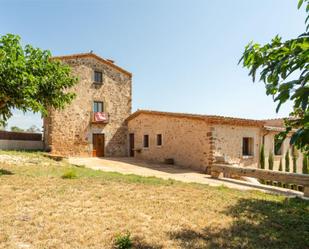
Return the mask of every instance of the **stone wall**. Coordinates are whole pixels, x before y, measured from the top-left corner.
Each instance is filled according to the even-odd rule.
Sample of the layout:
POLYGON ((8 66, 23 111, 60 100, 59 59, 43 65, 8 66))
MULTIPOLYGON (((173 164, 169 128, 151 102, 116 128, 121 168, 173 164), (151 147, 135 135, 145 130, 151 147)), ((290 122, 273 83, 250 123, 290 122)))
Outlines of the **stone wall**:
POLYGON ((214 142, 213 152, 215 157, 223 157, 225 162, 232 164, 236 164, 241 166, 256 167, 258 166, 259 154, 259 149, 261 141, 261 134, 262 130, 261 127, 249 126, 224 125, 214 124, 212 134, 214 142), (242 156, 242 149, 243 137, 253 137, 253 148, 254 148, 252 156, 242 156))
POLYGON ((9 140, 1 139, 0 142, 0 150, 43 150, 43 141, 27 140, 9 140))
POLYGON ((157 113, 156 112, 140 111, 139 115, 133 114, 128 121, 129 133, 134 133, 135 137, 135 148, 141 151, 135 153, 136 157, 156 161, 162 162, 167 158, 173 158, 176 164, 204 171, 208 171, 209 167, 219 158, 223 158, 226 163, 237 164, 243 166, 258 167, 259 149, 261 141, 262 127, 260 123, 238 119, 227 119, 220 117, 208 118, 211 116, 203 116, 175 114, 157 113), (242 142, 243 137, 252 137, 254 142, 254 151, 252 156, 242 156, 242 142), (149 135, 150 141, 149 148, 143 148, 143 135, 149 135), (156 144, 156 134, 163 134, 163 145, 159 147, 156 144))
POLYGON ((91 57, 85 57, 83 58, 73 58, 62 60, 72 67, 72 73, 79 78, 79 82, 70 90, 76 93, 76 98, 63 110, 49 110, 49 116, 44 119, 44 136, 45 148, 55 154, 70 156, 92 156, 92 137, 93 133, 105 133, 105 156, 127 156, 127 127, 124 120, 131 114, 131 76, 126 74, 107 64, 103 63, 95 58, 91 57), (109 122, 106 124, 91 124, 92 116, 93 101, 102 101, 104 104, 104 112, 109 113, 109 122), (103 84, 99 86, 93 84, 93 73, 95 69, 103 72, 103 84))
POLYGON ((173 158, 176 164, 191 168, 198 170, 205 171, 210 162, 209 159, 211 157, 210 148, 210 139, 209 135, 210 129, 206 122, 202 120, 194 120, 186 118, 142 114, 128 121, 129 133, 134 133, 135 143, 135 149, 141 150, 139 152, 135 152, 135 157, 158 162, 164 162, 165 159, 169 158, 173 158), (149 148, 143 148, 143 135, 149 135, 149 148), (161 133, 163 142, 162 146, 156 146, 156 135, 161 133))

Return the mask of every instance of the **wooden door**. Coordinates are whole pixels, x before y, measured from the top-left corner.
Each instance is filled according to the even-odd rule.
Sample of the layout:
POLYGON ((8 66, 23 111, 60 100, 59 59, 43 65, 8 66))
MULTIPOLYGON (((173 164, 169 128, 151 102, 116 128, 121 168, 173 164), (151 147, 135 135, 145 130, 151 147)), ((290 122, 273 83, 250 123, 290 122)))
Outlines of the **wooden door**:
POLYGON ((134 133, 130 133, 129 136, 129 153, 130 157, 134 157, 134 133))
POLYGON ((104 153, 105 141, 104 134, 93 134, 93 156, 96 157, 104 157, 104 153))

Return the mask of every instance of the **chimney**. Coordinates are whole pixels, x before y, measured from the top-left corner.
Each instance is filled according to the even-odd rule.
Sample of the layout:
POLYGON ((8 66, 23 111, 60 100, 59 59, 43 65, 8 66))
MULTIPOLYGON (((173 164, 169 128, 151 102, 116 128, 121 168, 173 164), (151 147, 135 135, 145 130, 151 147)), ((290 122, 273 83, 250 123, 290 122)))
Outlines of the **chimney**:
POLYGON ((114 60, 111 59, 107 59, 107 61, 114 64, 114 60))

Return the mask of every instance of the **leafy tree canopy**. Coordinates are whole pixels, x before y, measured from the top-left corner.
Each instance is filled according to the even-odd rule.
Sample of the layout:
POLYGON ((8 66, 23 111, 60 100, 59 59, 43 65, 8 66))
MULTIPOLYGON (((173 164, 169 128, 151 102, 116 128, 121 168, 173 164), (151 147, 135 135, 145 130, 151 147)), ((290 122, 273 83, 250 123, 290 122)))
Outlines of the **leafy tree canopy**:
POLYGON ((11 129, 11 131, 16 132, 22 132, 25 130, 21 128, 16 126, 12 126, 11 129))
POLYGON ((35 125, 33 125, 29 127, 26 131, 27 132, 34 133, 38 133, 42 131, 35 125))
MULTIPOLYGON (((285 119, 286 131, 279 134, 278 137, 282 142, 289 132, 293 131, 293 134, 290 141, 291 145, 294 145, 305 153, 309 155, 309 106, 308 102, 309 96, 309 32, 309 0, 300 0, 298 4, 298 8, 305 4, 307 16, 305 23, 307 24, 305 32, 296 38, 284 41, 277 35, 270 43, 263 45, 256 43, 250 42, 246 47, 240 62, 243 62, 243 66, 249 69, 249 74, 255 82, 258 74, 259 80, 265 83, 266 90, 266 94, 273 96, 274 101, 278 103, 276 110, 278 112, 281 106, 289 100, 293 102, 293 110, 290 114, 290 118, 285 119), (293 129, 296 129, 295 133, 293 129)), ((278 146, 282 145, 279 142, 278 146)))
POLYGON ((22 46, 19 35, 8 34, 0 37, 0 122, 4 123, 12 114, 12 109, 15 108, 25 111, 39 112, 46 116, 48 107, 52 107, 57 109, 62 108, 74 98, 74 94, 66 91, 77 82, 77 79, 71 76, 70 71, 70 67, 56 60, 52 60, 50 51, 32 47, 31 45, 22 46))

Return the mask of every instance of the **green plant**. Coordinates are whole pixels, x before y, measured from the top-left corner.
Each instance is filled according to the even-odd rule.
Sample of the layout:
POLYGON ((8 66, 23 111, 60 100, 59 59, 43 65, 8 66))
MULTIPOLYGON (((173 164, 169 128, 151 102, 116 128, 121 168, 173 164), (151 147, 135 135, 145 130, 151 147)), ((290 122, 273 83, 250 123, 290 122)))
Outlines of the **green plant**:
POLYGON ((269 152, 268 161, 268 166, 269 170, 273 170, 274 160, 272 151, 269 152))
POLYGON ((116 235, 114 243, 114 248, 117 249, 128 249, 132 248, 133 243, 131 238, 131 234, 127 231, 125 234, 121 234, 121 233, 116 235))
POLYGON ((290 161, 289 150, 287 150, 285 157, 285 171, 288 172, 290 171, 290 161))
POLYGON ((283 170, 282 163, 282 158, 280 158, 279 166, 278 170, 281 171, 283 170))
POLYGON ((41 49, 28 45, 23 46, 19 36, 11 34, 0 36, 0 123, 5 123, 12 115, 12 111, 14 108, 25 111, 39 112, 46 116, 48 108, 52 108, 61 109, 73 99, 75 94, 67 90, 77 83, 77 79, 71 76, 71 68, 57 60, 52 59, 50 51, 41 49))
POLYGON ((264 148, 264 144, 262 144, 260 151, 260 156, 259 161, 260 159, 260 167, 261 169, 265 169, 265 155, 264 148))
POLYGON ((75 170, 71 169, 67 170, 61 177, 64 179, 72 179, 77 178, 77 175, 75 170))
POLYGON ((297 173, 297 163, 298 153, 296 148, 294 147, 296 146, 292 146, 292 153, 293 169, 293 173, 297 173))
POLYGON ((303 174, 307 174, 309 173, 308 162, 308 156, 304 154, 303 156, 302 165, 302 172, 303 174))
POLYGON ((293 132, 289 144, 294 145, 304 153, 309 154, 309 144, 308 140, 309 134, 309 109, 308 86, 308 78, 309 74, 308 69, 309 29, 309 0, 299 0, 298 7, 299 9, 304 3, 307 16, 305 20, 306 27, 306 31, 294 38, 284 41, 277 35, 268 43, 264 45, 251 42, 246 46, 242 57, 239 62, 243 62, 243 66, 248 69, 253 81, 257 78, 265 84, 266 94, 271 95, 274 101, 278 103, 276 110, 277 113, 281 106, 290 100, 293 104, 293 108, 290 114, 291 119, 285 119, 286 131, 279 133, 277 137, 282 143, 284 139, 294 128, 297 132, 293 132))

